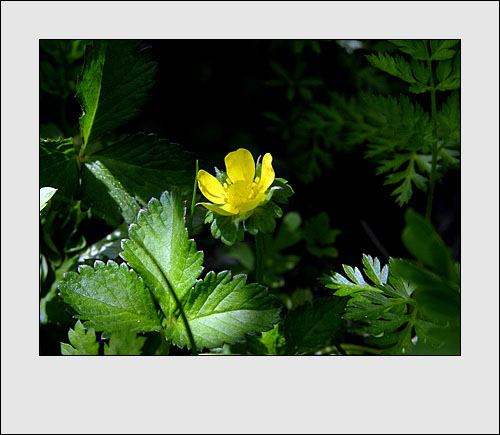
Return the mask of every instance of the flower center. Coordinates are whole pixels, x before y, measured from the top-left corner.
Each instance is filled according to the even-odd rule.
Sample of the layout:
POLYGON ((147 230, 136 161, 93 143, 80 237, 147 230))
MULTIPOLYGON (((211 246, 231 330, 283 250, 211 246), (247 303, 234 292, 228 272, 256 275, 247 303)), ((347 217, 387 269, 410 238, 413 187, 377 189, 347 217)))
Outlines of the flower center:
POLYGON ((245 180, 241 180, 227 185, 223 185, 228 194, 228 203, 235 207, 239 207, 243 204, 254 199, 258 193, 257 186, 256 182, 249 182, 245 180))

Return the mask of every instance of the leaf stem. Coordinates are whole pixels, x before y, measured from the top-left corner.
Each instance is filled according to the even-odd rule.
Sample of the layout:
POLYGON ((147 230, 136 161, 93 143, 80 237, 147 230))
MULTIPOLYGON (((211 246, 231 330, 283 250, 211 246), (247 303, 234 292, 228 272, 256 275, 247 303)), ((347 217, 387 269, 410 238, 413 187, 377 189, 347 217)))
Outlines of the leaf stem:
POLYGON ((189 215, 187 224, 188 234, 191 234, 192 226, 192 222, 193 218, 196 199, 197 184, 198 172, 199 168, 198 164, 198 160, 196 160, 195 180, 194 182, 192 198, 191 205, 190 213, 189 215))
POLYGON ((263 260, 264 254, 264 242, 262 233, 259 231, 255 237, 256 259, 256 280, 259 284, 263 284, 264 270, 264 264, 263 260))
POLYGON ((436 172, 438 152, 437 127, 436 91, 431 60, 429 54, 428 59, 428 65, 430 77, 431 93, 431 120, 433 128, 432 162, 431 173, 430 175, 426 211, 425 217, 430 223, 434 196, 436 177, 436 172))

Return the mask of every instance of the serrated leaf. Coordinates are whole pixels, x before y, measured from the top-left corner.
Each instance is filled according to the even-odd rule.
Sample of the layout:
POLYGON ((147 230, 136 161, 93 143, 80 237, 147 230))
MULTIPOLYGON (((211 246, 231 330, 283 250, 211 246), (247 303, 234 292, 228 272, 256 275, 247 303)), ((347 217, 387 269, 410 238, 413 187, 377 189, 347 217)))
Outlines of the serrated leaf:
POLYGON ((319 346, 324 346, 326 342, 332 339, 339 330, 342 322, 342 314, 345 304, 343 299, 335 297, 316 299, 312 304, 308 303, 303 304, 288 313, 283 322, 284 336, 286 340, 286 354, 295 354, 310 351, 319 346))
POLYGON ((116 128, 136 116, 145 102, 153 83, 152 79, 156 71, 156 64, 150 61, 150 55, 148 50, 140 49, 141 41, 127 40, 95 40, 92 46, 86 46, 84 69, 77 83, 77 97, 81 104, 84 113, 80 119, 80 124, 84 146, 116 128))
POLYGON ((133 270, 129 270, 126 264, 119 265, 110 260, 107 264, 100 261, 95 262, 94 268, 87 266, 79 266, 78 273, 72 272, 67 272, 58 287, 65 302, 69 304, 79 313, 77 318, 88 321, 84 325, 94 328, 98 331, 105 331, 109 333, 124 331, 139 332, 157 331, 162 328, 150 293, 142 281, 133 270))
POLYGON ((46 186, 50 186, 58 190, 58 194, 54 201, 60 199, 66 202, 71 202, 75 196, 79 185, 78 165, 74 155, 73 143, 71 138, 67 139, 58 139, 54 140, 48 139, 40 139, 40 165, 39 182, 41 187, 46 186))
MULTIPOLYGON (((210 271, 203 280, 197 282, 195 287, 188 295, 183 305, 183 309, 189 323, 197 349, 218 347, 225 343, 234 343, 242 339, 245 334, 255 334, 265 331, 270 330, 279 319, 280 308, 276 299, 269 295, 264 287, 257 284, 246 284, 246 275, 237 275, 232 278, 229 270, 216 274, 210 271)), ((192 347, 183 321, 180 317, 176 324, 167 331, 167 338, 180 347, 192 347)))
POLYGON ((50 187, 41 187, 40 190, 39 198, 40 204, 40 212, 45 208, 52 197, 57 191, 59 189, 57 189, 50 187))
POLYGON ((74 328, 68 331, 68 337, 71 344, 61 343, 61 351, 62 355, 98 355, 99 348, 99 344, 96 340, 96 335, 94 329, 90 327, 86 332, 80 320, 78 320, 74 328))
POLYGON ((175 187, 184 188, 191 188, 195 170, 192 163, 192 155, 182 150, 180 146, 158 138, 153 134, 139 134, 123 136, 110 146, 100 150, 86 157, 82 183, 82 207, 91 209, 96 216, 107 220, 112 226, 117 226, 122 216, 128 224, 134 221, 141 206, 145 206, 152 197, 158 197, 165 189, 170 190, 175 187))
POLYGON ((136 333, 122 332, 116 332, 110 335, 109 343, 104 343, 104 355, 141 355, 141 350, 147 338, 143 336, 137 336, 136 333))
POLYGON ((367 60, 371 63, 372 66, 397 77, 409 83, 416 83, 417 81, 413 76, 411 66, 403 57, 399 56, 392 56, 388 54, 384 53, 378 53, 377 55, 371 54, 366 56, 367 60))
POLYGON ((140 274, 146 285, 153 293, 165 316, 169 317, 177 307, 176 298, 180 300, 192 288, 202 271, 203 255, 202 251, 197 251, 195 242, 188 239, 188 233, 185 224, 185 204, 178 191, 166 192, 161 195, 160 200, 153 198, 149 203, 147 208, 140 211, 137 222, 129 226, 129 238, 122 242, 123 252, 119 255, 136 271, 140 274))

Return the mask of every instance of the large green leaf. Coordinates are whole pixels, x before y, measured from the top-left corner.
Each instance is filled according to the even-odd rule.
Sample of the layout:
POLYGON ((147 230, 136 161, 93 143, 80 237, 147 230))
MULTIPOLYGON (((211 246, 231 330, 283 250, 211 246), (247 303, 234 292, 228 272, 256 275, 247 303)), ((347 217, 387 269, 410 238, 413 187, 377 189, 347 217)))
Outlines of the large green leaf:
POLYGON ((110 260, 107 264, 100 261, 95 262, 94 268, 87 266, 79 266, 78 273, 72 272, 67 272, 59 286, 62 298, 77 310, 79 319, 86 320, 85 326, 94 328, 98 331, 105 331, 109 333, 124 331, 137 332, 159 331, 161 327, 155 306, 149 290, 145 287, 142 280, 133 270, 129 270, 126 264, 119 265, 110 260))
POLYGON ((162 310, 167 317, 177 308, 176 299, 181 300, 186 293, 193 287, 202 270, 203 253, 197 250, 195 242, 188 239, 188 233, 185 226, 185 204, 181 199, 180 192, 176 191, 171 193, 165 192, 161 195, 160 200, 153 198, 149 203, 147 209, 141 210, 136 222, 129 227, 129 239, 122 241, 123 251, 120 255, 140 274, 147 286, 154 294, 162 310))
POLYGON ((136 116, 144 103, 153 84, 152 79, 156 71, 156 64, 150 60, 150 50, 140 49, 141 41, 129 40, 98 40, 86 49, 83 72, 77 83, 77 97, 82 105, 83 113, 80 122, 84 146, 116 128, 136 116))
POLYGON ((342 315, 346 300, 336 297, 316 299, 312 304, 306 303, 289 312, 284 321, 283 329, 286 342, 286 354, 295 354, 310 351, 319 346, 323 346, 330 341, 339 330, 342 322, 342 315))
POLYGON ((78 320, 74 328, 68 331, 68 337, 71 344, 61 343, 61 351, 62 355, 98 355, 99 348, 99 344, 96 340, 96 335, 94 329, 90 328, 86 332, 80 320, 78 320))
POLYGON ((75 157, 72 140, 71 138, 68 139, 58 139, 54 140, 48 139, 40 139, 40 163, 39 182, 41 187, 48 186, 58 189, 58 193, 54 200, 55 201, 60 199, 69 202, 73 199, 77 191, 79 182, 78 175, 78 165, 75 157))
POLYGON ((180 146, 158 138, 153 134, 139 134, 123 136, 112 145, 100 150, 85 158, 85 168, 82 180, 82 206, 86 208, 91 207, 94 214, 99 217, 106 219, 111 225, 116 226, 123 215, 126 222, 130 223, 134 221, 141 206, 145 206, 152 197, 158 197, 166 189, 171 189, 175 186, 191 188, 195 171, 192 155, 182 150, 180 146))
MULTIPOLYGON (((210 271, 203 281, 198 281, 195 287, 188 295, 183 307, 184 312, 189 323, 197 349, 218 347, 225 343, 234 343, 243 338, 245 334, 255 334, 265 331, 270 330, 279 319, 280 310, 278 301, 267 293, 266 288, 258 284, 246 284, 246 275, 237 275, 232 278, 230 271, 224 271, 218 274, 210 271)), ((167 331, 167 337, 175 344, 182 347, 186 346, 191 347, 187 330, 182 319, 178 319, 177 323, 167 331)))

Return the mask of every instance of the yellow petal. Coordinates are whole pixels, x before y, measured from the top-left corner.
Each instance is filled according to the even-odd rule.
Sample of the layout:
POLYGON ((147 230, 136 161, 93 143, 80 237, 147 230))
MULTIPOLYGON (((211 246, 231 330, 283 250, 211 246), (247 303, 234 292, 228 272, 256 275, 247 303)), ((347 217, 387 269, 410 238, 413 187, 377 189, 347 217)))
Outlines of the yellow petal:
POLYGON ((209 203, 202 203, 200 204, 212 211, 221 215, 226 216, 234 215, 239 213, 239 210, 231 205, 230 204, 218 205, 213 204, 209 203))
POLYGON ((270 153, 265 153, 262 163, 261 175, 260 180, 258 186, 260 192, 264 192, 271 186, 274 181, 275 177, 275 173, 272 164, 272 157, 270 153))
POLYGON ((264 193, 259 193, 254 199, 243 202, 239 208, 240 210, 238 211, 242 212, 246 212, 255 209, 262 201, 265 197, 264 193))
POLYGON ((198 185, 203 195, 210 201, 217 204, 223 204, 226 202, 227 194, 223 187, 217 179, 213 176, 204 170, 200 170, 198 173, 198 185))
POLYGON ((246 181, 249 183, 253 182, 255 174, 255 163, 252 154, 246 149, 241 148, 236 151, 230 153, 225 157, 226 171, 228 176, 233 183, 237 181, 246 181))

